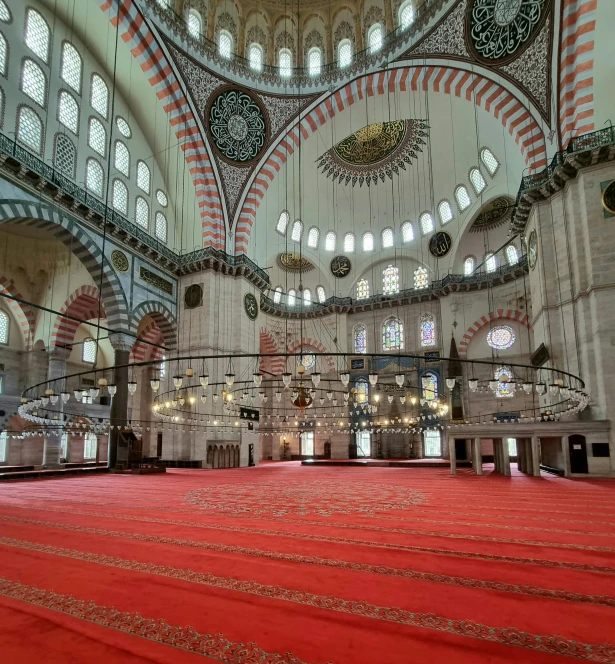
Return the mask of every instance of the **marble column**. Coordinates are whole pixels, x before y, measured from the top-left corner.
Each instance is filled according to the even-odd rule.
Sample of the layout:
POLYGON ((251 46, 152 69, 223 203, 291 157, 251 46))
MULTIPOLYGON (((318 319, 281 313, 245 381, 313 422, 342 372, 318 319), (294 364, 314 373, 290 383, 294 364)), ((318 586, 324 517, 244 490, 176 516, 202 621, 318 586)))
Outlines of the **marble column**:
POLYGON ((119 333, 113 333, 109 335, 109 340, 115 352, 114 371, 114 382, 117 388, 111 402, 110 417, 110 424, 113 428, 110 431, 108 445, 108 466, 112 469, 116 467, 119 436, 118 426, 123 426, 127 425, 128 401, 128 378, 129 372, 127 366, 119 366, 128 364, 134 339, 127 335, 119 333))
POLYGON ((569 435, 561 436, 561 446, 563 458, 564 476, 568 478, 571 474, 570 462, 569 445, 569 435))
POLYGON ((449 437, 449 455, 450 461, 451 475, 457 475, 456 455, 455 442, 455 437, 449 437))
POLYGON ((501 453, 502 469, 502 473, 506 476, 511 477, 511 470, 509 450, 507 439, 501 437, 500 441, 501 453))
POLYGON ((480 437, 476 437, 474 440, 473 458, 474 464, 474 468, 477 475, 483 475, 482 452, 482 445, 480 437))
MULTIPOLYGON (((48 370, 47 377, 50 387, 58 395, 65 390, 66 386, 66 362, 70 356, 71 350, 67 348, 55 347, 48 348, 48 370)), ((47 467, 60 467, 62 431, 59 428, 54 431, 54 435, 46 435, 44 438, 43 461, 43 465, 47 467)), ((49 408, 54 411, 54 415, 58 420, 58 428, 62 425, 64 419, 63 410, 64 405, 62 399, 58 397, 58 402, 49 408)))
POLYGON ((533 435, 531 439, 532 457, 532 472, 533 476, 540 477, 540 443, 539 439, 537 435, 533 435))

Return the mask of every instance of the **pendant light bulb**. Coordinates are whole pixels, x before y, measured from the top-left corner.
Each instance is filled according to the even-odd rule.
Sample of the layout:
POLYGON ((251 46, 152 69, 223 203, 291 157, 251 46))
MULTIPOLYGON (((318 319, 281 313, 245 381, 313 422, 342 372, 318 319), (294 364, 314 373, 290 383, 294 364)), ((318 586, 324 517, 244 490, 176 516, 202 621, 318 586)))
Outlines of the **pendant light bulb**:
POLYGON ((453 390, 455 386, 456 382, 456 379, 454 378, 447 378, 446 380, 446 384, 449 390, 453 390))
POLYGON ((478 379, 474 378, 470 378, 468 381, 469 388, 473 391, 476 391, 478 387, 478 379))
POLYGON ((292 379, 292 374, 288 372, 286 372, 282 374, 283 385, 284 384, 287 388, 290 384, 292 379))
POLYGON ((137 383, 134 381, 129 381, 127 384, 128 390, 130 394, 135 394, 137 386, 137 383))
POLYGON ((546 391, 546 384, 542 382, 536 384, 536 391, 538 395, 542 396, 546 391))
POLYGON ((209 383, 209 377, 207 374, 203 374, 199 376, 200 383, 203 389, 206 389, 209 383))
POLYGON ((254 373, 253 376, 253 380, 256 387, 260 387, 263 378, 262 374, 258 373, 254 373))
POLYGON ((70 397, 70 393, 66 392, 62 392, 61 394, 61 398, 63 402, 63 403, 67 403, 69 401, 70 397))
POLYGON ((405 381, 405 375, 401 373, 397 373, 395 377, 396 384, 400 387, 402 387, 405 381))
POLYGON ((160 387, 160 380, 156 378, 150 380, 150 385, 152 390, 154 391, 158 391, 160 387))
POLYGON ((225 380, 226 384, 228 387, 232 387, 234 383, 235 377, 234 373, 226 373, 225 376, 225 380))
POLYGON ((317 388, 320 383, 321 377, 321 374, 318 372, 314 372, 316 373, 312 373, 311 377, 313 385, 317 388))
POLYGON ((179 375, 175 375, 173 379, 173 382, 176 389, 180 389, 182 385, 183 381, 183 377, 179 375))
POLYGON ((340 374, 340 379, 342 383, 342 384, 345 388, 349 383, 350 377, 349 373, 345 372, 344 372, 340 374))
POLYGON ((117 390, 117 385, 113 384, 108 384, 107 387, 109 394, 112 397, 116 394, 117 390))
MULTIPOLYGON (((368 378, 369 376, 369 382, 372 387, 376 385, 378 381, 378 374, 375 372, 370 372, 368 378)), ((397 376, 396 379, 397 381, 397 376)))

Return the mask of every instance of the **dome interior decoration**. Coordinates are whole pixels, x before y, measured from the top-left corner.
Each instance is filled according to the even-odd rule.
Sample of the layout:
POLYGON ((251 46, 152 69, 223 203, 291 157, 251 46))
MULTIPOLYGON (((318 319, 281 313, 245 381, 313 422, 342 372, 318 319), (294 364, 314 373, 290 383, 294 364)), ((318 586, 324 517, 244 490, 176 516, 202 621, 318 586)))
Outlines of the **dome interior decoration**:
POLYGON ((277 260, 278 266, 283 270, 289 272, 297 272, 301 271, 304 272, 313 270, 315 267, 311 261, 295 252, 283 252, 278 255, 277 260))
POLYGON ((470 232, 473 233, 490 230, 509 222, 512 211, 513 201, 509 197, 503 196, 499 196, 483 206, 470 228, 470 232))

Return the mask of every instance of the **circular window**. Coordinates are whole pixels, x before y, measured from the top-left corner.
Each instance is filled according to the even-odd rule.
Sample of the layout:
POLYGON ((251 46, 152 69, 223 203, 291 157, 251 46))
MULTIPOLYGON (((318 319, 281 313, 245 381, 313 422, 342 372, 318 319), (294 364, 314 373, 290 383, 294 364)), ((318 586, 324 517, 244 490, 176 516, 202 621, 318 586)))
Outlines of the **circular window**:
POLYGON ((514 331, 511 327, 503 325, 492 328, 489 332, 487 338, 487 342, 490 347, 499 350, 509 349, 514 343, 516 339, 516 335, 514 331))
POLYGON ((162 190, 158 189, 156 193, 156 197, 158 202, 161 206, 166 208, 168 204, 168 200, 167 196, 162 190))
POLYGON ((202 305, 203 289, 201 285, 197 284, 193 284, 186 288, 184 299, 186 309, 193 309, 202 305))
POLYGON ((298 365, 302 364, 306 370, 310 370, 315 367, 316 361, 316 356, 310 353, 308 354, 304 354, 296 359, 298 365))
POLYGON ((131 137, 131 130, 129 125, 120 115, 116 119, 116 125, 119 131, 124 137, 129 138, 131 137))

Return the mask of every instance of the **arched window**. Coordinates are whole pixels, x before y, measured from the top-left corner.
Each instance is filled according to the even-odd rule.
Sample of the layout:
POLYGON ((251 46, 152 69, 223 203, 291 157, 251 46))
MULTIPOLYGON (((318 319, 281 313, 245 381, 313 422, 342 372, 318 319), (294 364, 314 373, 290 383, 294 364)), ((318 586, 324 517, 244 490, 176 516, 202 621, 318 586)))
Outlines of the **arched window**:
POLYGON ((258 72, 262 71, 263 67, 263 50, 261 46, 256 43, 251 43, 249 49, 249 63, 251 69, 258 72))
POLYGON ((144 161, 139 160, 137 163, 137 186, 143 191, 148 194, 150 193, 151 181, 151 173, 149 168, 144 161))
POLYGON ((7 23, 11 21, 11 14, 4 0, 0 0, 0 21, 6 22, 7 23))
POLYGON ((48 63, 49 55, 50 39, 51 35, 49 26, 41 14, 37 11, 33 9, 28 9, 26 14, 25 37, 25 43, 38 57, 46 63, 48 63))
POLYGON ((76 160, 76 149, 74 143, 65 134, 57 134, 55 139, 54 166, 57 170, 66 176, 71 178, 75 178, 76 160))
POLYGON ((278 58, 278 64, 280 76, 283 78, 289 78, 292 73, 292 54, 290 50, 286 48, 284 48, 279 51, 278 58))
POLYGON ((168 224, 166 216, 162 212, 158 211, 155 216, 155 237, 161 241, 166 243, 167 239, 167 234, 168 224))
POLYGON ((364 379, 360 379, 355 382, 356 396, 356 400, 357 404, 364 404, 368 403, 369 393, 369 383, 364 379))
POLYGON ((352 45, 350 39, 343 39, 338 46, 338 64, 339 68, 344 68, 348 67, 351 63, 352 59, 352 45))
POLYGON ((325 241, 325 251, 335 251, 336 245, 336 235, 334 231, 330 231, 326 234, 325 241))
POLYGON ((475 167, 476 168, 471 169, 469 175, 472 186, 476 194, 479 195, 486 187, 486 183, 479 169, 475 167))
POLYGON ((64 42, 62 49, 61 68, 61 77, 63 81, 79 94, 81 92, 82 76, 82 59, 77 50, 70 42, 64 42))
POLYGON ((402 241, 404 244, 413 241, 414 237, 414 233, 411 221, 405 221, 401 227, 402 237, 402 241))
POLYGON ((367 332, 366 328, 363 324, 359 324, 354 327, 353 331, 354 347, 354 352, 358 354, 363 354, 367 353, 367 332))
POLYGON ((295 220, 292 227, 291 234, 291 240, 298 243, 301 239, 303 227, 303 223, 299 220, 295 220))
POLYGON ((428 347, 436 345, 435 330, 435 324, 433 315, 430 313, 425 313, 421 315, 420 322, 420 341, 421 347, 428 347))
POLYGON ((233 42, 231 34, 225 30, 221 30, 219 34, 219 55, 223 58, 230 59, 232 55, 232 44, 233 42))
POLYGON ((290 307, 294 307, 296 303, 296 292, 293 288, 288 291, 287 298, 287 305, 290 307))
POLYGON ((160 206, 164 207, 165 209, 168 205, 168 198, 165 192, 160 189, 159 188, 156 192, 156 198, 160 206))
POLYGON ((471 200, 467 188, 463 185, 459 185, 455 190, 455 197, 458 206, 461 212, 465 211, 471 204, 471 200))
POLYGON ((444 225, 451 221, 454 217, 451 205, 448 201, 444 200, 439 203, 438 208, 438 216, 439 214, 441 224, 444 225))
POLYGON ((312 297, 310 289, 305 288, 303 292, 303 303, 306 305, 310 305, 312 302, 312 297))
POLYGON ((383 45, 383 34, 382 27, 378 22, 370 27, 368 34, 368 45, 370 53, 374 54, 380 51, 383 45))
POLYGON ((321 72, 322 62, 322 54, 320 48, 314 47, 309 50, 308 55, 308 70, 310 76, 319 76, 321 72))
POLYGON ((0 74, 6 76, 8 63, 8 48, 6 40, 4 36, 0 32, 0 74))
POLYGON ((193 8, 190 8, 188 15, 188 20, 187 25, 189 34, 196 40, 200 40, 202 33, 202 20, 199 12, 193 8))
POLYGON ((480 158, 485 167, 491 176, 493 177, 497 171, 499 167, 499 162, 495 156, 492 151, 487 148, 483 148, 480 153, 480 158))
POLYGON ((0 344, 8 345, 9 339, 9 328, 10 320, 8 315, 4 311, 0 310, 0 344))
POLYGON ((428 287, 429 283, 428 276, 428 272, 426 268, 421 266, 415 270, 413 275, 414 281, 414 289, 423 289, 428 287))
POLYGON ((113 182, 113 190, 112 194, 113 200, 113 206, 116 211, 125 216, 128 214, 128 190, 125 184, 120 179, 115 179, 113 182))
POLYGON ((494 374, 494 379, 498 381, 495 391, 496 397, 503 398, 513 397, 515 392, 511 384, 513 382, 514 378, 513 374, 510 368, 506 366, 502 366, 497 368, 494 374))
POLYGON ((28 107, 22 106, 19 111, 17 125, 17 139, 22 143, 40 155, 42 151, 43 125, 39 115, 28 107))
POLYGON ((392 317, 383 322, 382 333, 382 346, 384 351, 395 350, 403 350, 404 346, 403 331, 403 324, 397 317, 392 317))
POLYGON ((58 121, 66 127, 76 135, 78 134, 79 116, 79 107, 73 96, 64 90, 60 92, 58 104, 58 121))
POLYGON ((368 231, 368 232, 364 233, 363 238, 363 252, 370 252, 374 250, 374 237, 373 233, 368 231))
POLYGON ((393 247, 394 243, 394 233, 392 228, 384 228, 381 234, 382 248, 384 249, 393 247))
POLYGON ((485 255, 484 261, 485 267, 486 272, 491 273, 497 270, 497 259, 495 255, 491 251, 485 255))
POLYGON ((82 348, 82 361, 85 363, 93 364, 96 362, 97 350, 97 346, 96 341, 92 338, 87 338, 83 341, 82 348))
POLYGON ((109 94, 107 85, 100 75, 96 74, 93 74, 91 84, 90 105, 96 111, 106 120, 108 112, 108 100, 109 94))
POLYGON ((279 286, 275 288, 274 292, 274 296, 273 298, 274 304, 279 304, 281 301, 282 294, 282 290, 281 286, 279 286))
POLYGON ((367 279, 361 279, 357 284, 356 289, 356 293, 357 299, 365 299, 369 297, 369 283, 367 279))
POLYGON ((355 251, 355 237, 353 233, 346 233, 344 237, 344 252, 351 253, 355 251))
POLYGON ((90 192, 99 197, 103 196, 104 174, 103 169, 99 162, 92 158, 88 158, 86 165, 86 176, 85 181, 86 187, 90 192))
POLYGON ((140 226, 146 229, 150 228, 149 227, 149 206, 146 200, 142 196, 137 196, 135 203, 135 222, 140 226))
POLYGON ((442 457, 442 450, 441 433, 439 429, 431 430, 424 430, 423 436, 424 442, 424 457, 442 457))
POLYGON ((37 63, 30 59, 25 59, 22 66, 21 87, 22 92, 32 99, 43 108, 45 108, 46 92, 46 78, 44 72, 37 63))
POLYGON ((515 245, 511 244, 506 247, 506 255, 509 265, 514 265, 518 263, 519 258, 517 249, 515 245))
POLYGON ((122 136, 126 138, 131 138, 131 129, 129 125, 125 119, 119 116, 116 119, 116 125, 118 129, 122 136))
POLYGON ((468 256, 464 261, 463 269, 465 276, 469 276, 473 274, 475 269, 476 262, 474 256, 468 256))
POLYGON ((326 300, 326 296, 324 287, 322 285, 318 285, 316 289, 317 298, 319 303, 324 303, 326 300))
POLYGON ((91 117, 89 121, 88 140, 88 145, 99 154, 103 157, 105 156, 106 148, 106 132, 105 128, 97 118, 91 117))
POLYGON ((437 399, 438 395, 438 378, 436 374, 432 372, 424 373, 421 379, 421 383, 423 394, 423 399, 429 402, 437 399))
POLYGON ((130 167, 130 154, 126 145, 122 141, 118 140, 115 143, 115 160, 114 162, 115 168, 127 177, 129 177, 130 167))
POLYGON ((399 24, 402 30, 406 30, 414 21, 414 9, 411 0, 408 0, 402 4, 399 9, 399 24))
POLYGON ((285 210, 281 212, 276 226, 276 230, 279 234, 284 235, 286 234, 287 228, 290 218, 289 213, 285 210))
POLYGON ((383 294, 388 295, 394 294, 399 292, 399 272, 398 268, 392 265, 388 265, 383 272, 383 294))
POLYGON ((319 229, 316 227, 312 227, 308 233, 307 245, 311 248, 315 248, 318 246, 319 236, 319 229))
POLYGON ((434 222, 432 216, 429 212, 425 212, 420 215, 419 220, 420 225, 422 234, 425 235, 434 231, 434 222))

